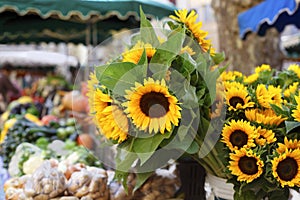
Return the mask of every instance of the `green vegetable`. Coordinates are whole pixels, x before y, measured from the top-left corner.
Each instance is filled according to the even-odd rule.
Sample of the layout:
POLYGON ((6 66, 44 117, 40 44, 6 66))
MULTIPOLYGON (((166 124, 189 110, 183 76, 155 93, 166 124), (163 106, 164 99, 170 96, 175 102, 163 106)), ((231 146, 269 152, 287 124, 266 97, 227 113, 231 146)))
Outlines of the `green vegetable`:
POLYGON ((57 136, 58 138, 63 140, 69 135, 65 128, 61 128, 63 127, 57 129, 57 136))
POLYGON ((38 139, 37 138, 36 145, 40 148, 46 150, 49 143, 49 140, 47 138, 43 137, 42 137, 38 139))
POLYGON ((69 126, 75 126, 76 122, 76 119, 74 118, 68 118, 66 121, 66 125, 69 126))

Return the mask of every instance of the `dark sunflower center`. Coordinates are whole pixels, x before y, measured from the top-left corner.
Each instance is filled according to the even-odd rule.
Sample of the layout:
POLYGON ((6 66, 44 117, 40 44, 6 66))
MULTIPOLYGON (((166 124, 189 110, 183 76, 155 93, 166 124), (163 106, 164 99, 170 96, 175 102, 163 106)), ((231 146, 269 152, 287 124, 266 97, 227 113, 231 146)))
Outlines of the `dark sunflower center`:
POLYGON ((282 180, 286 181, 290 181, 297 175, 299 166, 298 165, 296 160, 290 157, 287 157, 287 158, 283 160, 280 162, 279 163, 277 167, 277 171, 278 175, 282 180))
POLYGON ((143 113, 151 118, 159 118, 166 115, 166 114, 169 110, 169 103, 168 99, 164 96, 164 94, 156 92, 149 92, 151 93, 144 94, 141 98, 140 103, 140 107, 143 113))
POLYGON ((256 163, 257 162, 256 158, 252 157, 243 156, 245 157, 241 157, 238 163, 239 169, 245 174, 249 175, 253 175, 257 173, 258 171, 258 167, 256 163))
POLYGON ((272 95, 271 100, 275 100, 275 96, 273 96, 272 95))
POLYGON ((236 147, 240 148, 247 144, 248 142, 248 135, 243 131, 239 130, 235 130, 230 136, 230 141, 233 146, 238 146, 236 147))
POLYGON ((262 134, 261 136, 260 134, 259 139, 265 139, 265 138, 262 134))
POLYGON ((232 107, 236 108, 237 104, 240 103, 243 107, 244 103, 244 100, 240 97, 235 97, 237 96, 230 98, 229 102, 232 107))

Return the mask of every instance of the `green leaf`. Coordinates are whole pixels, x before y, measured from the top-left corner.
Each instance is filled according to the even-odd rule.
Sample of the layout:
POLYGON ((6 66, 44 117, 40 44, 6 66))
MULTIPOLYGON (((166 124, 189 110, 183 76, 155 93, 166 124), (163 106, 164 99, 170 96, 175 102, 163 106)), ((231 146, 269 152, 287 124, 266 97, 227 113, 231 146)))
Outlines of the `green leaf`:
POLYGON ((196 63, 188 53, 185 53, 183 54, 179 57, 183 60, 182 65, 182 66, 188 73, 192 73, 196 68, 196 63))
POLYGON ((180 29, 173 32, 172 33, 166 42, 165 42, 158 47, 157 48, 156 52, 153 56, 150 62, 150 67, 149 65, 150 70, 153 74, 154 78, 158 79, 159 80, 165 78, 166 72, 171 65, 172 62, 176 57, 179 53, 182 47, 183 42, 185 37, 184 33, 184 29, 180 29))
POLYGON ((134 63, 126 62, 120 62, 118 63, 114 63, 107 65, 96 67, 95 72, 96 70, 96 75, 100 83, 104 85, 110 89, 113 89, 115 85, 123 75, 132 69, 136 66, 134 63))
POLYGON ((274 104, 270 104, 271 108, 273 109, 276 114, 276 115, 286 117, 290 116, 289 115, 289 110, 285 110, 278 106, 274 104))
POLYGON ((134 190, 133 190, 134 192, 142 186, 153 173, 154 172, 146 172, 144 173, 137 173, 136 184, 134 190))
POLYGON ((121 95, 125 95, 125 90, 131 88, 129 87, 133 87, 135 82, 142 82, 144 77, 146 77, 147 70, 147 66, 143 65, 135 65, 134 63, 126 62, 123 62, 119 63, 114 63, 100 67, 96 67, 96 75, 100 83, 104 85, 109 89, 113 91, 116 94, 121 95))
POLYGON ((248 190, 247 191, 243 191, 242 194, 235 193, 234 195, 234 199, 243 200, 257 200, 255 195, 254 191, 248 190))
POLYGON ((144 42, 145 43, 149 43, 153 46, 156 47, 160 44, 156 34, 150 22, 146 17, 142 9, 142 7, 140 7, 140 17, 141 21, 140 26, 140 40, 144 42))
POLYGON ((288 200, 289 198, 289 189, 287 188, 282 188, 282 189, 275 191, 270 194, 268 194, 269 198, 269 199, 276 200, 288 200))
POLYGON ((127 181, 128 175, 131 169, 133 164, 138 158, 136 154, 129 151, 128 151, 130 147, 128 146, 124 146, 124 149, 122 149, 118 148, 117 151, 116 160, 115 158, 116 163, 116 167, 114 179, 115 179, 121 182, 126 192, 127 192, 127 181))
POLYGON ((216 85, 217 79, 218 79, 220 75, 219 71, 215 70, 216 71, 211 71, 204 75, 204 78, 203 76, 207 89, 208 87, 209 95, 208 94, 207 97, 206 105, 210 106, 213 102, 215 100, 216 94, 216 85))
POLYGON ((127 149, 130 148, 129 146, 128 148, 122 149, 118 148, 117 154, 116 157, 116 170, 124 172, 129 172, 132 167, 133 164, 138 158, 136 154, 137 153, 131 152, 127 149))
POLYGON ((167 21, 167 23, 171 30, 173 30, 177 29, 180 25, 179 24, 175 24, 175 23, 171 21, 167 21))
POLYGON ((205 53, 201 54, 199 54, 196 60, 197 65, 196 68, 198 72, 200 72, 201 75, 205 76, 207 72, 208 71, 210 66, 209 59, 209 55, 205 53))
POLYGON ((300 127, 300 122, 290 121, 285 121, 286 133, 289 133, 293 130, 300 127))
POLYGON ((145 48, 143 52, 143 53, 138 63, 138 65, 142 65, 147 67, 148 63, 146 52, 145 48))
POLYGON ((185 139, 187 134, 188 134, 189 128, 190 127, 182 125, 180 126, 179 127, 177 131, 177 135, 179 136, 179 140, 182 141, 185 139))
POLYGON ((122 183, 122 187, 123 186, 126 193, 127 195, 128 193, 128 186, 127 181, 129 173, 128 172, 118 171, 120 170, 115 170, 115 172, 114 179, 117 180, 117 181, 122 183))
POLYGON ((200 149, 200 146, 196 143, 198 142, 194 141, 192 143, 186 151, 188 154, 193 154, 197 153, 200 149))
POLYGON ((193 108, 197 108, 198 106, 198 98, 196 94, 196 88, 191 86, 189 87, 187 87, 185 91, 187 92, 185 94, 182 98, 183 103, 184 101, 184 105, 181 106, 183 107, 193 109, 193 108))
POLYGON ((141 138, 136 138, 134 143, 133 150, 137 155, 139 158, 141 162, 140 164, 143 165, 152 155, 159 146, 164 139, 168 139, 171 135, 171 134, 172 133, 168 132, 163 134, 158 133, 152 136, 153 137, 141 138))
POLYGON ((186 88, 190 87, 190 83, 189 82, 182 74, 175 70, 172 70, 171 73, 171 77, 169 85, 169 89, 175 93, 178 100, 181 101, 181 100, 186 93, 187 92, 186 88))
POLYGON ((224 52, 220 53, 216 53, 213 57, 212 55, 212 58, 214 62, 214 64, 218 64, 224 61, 225 57, 225 56, 224 52))

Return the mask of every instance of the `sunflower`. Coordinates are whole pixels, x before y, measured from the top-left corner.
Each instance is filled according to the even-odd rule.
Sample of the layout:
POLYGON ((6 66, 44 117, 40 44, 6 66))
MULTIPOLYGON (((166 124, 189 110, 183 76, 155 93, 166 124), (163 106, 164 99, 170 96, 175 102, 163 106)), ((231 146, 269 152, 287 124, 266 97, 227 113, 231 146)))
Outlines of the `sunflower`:
POLYGON ((233 81, 237 78, 241 77, 244 75, 240 72, 236 71, 225 71, 220 75, 220 79, 223 81, 233 81))
POLYGON ((94 95, 90 94, 89 98, 93 98, 89 101, 93 104, 90 104, 90 105, 95 113, 94 114, 94 119, 95 123, 100 130, 101 135, 102 134, 108 139, 118 140, 119 144, 120 143, 126 139, 128 134, 129 129, 128 120, 126 116, 123 112, 118 106, 113 104, 113 102, 111 98, 108 94, 103 93, 98 87, 94 92, 94 95))
POLYGON ((246 110, 245 111, 245 115, 248 120, 259 124, 268 125, 273 125, 277 126, 281 124, 285 119, 288 119, 280 116, 277 116, 275 112, 271 109, 262 110, 258 109, 248 109, 246 110))
POLYGON ((210 114, 210 118, 213 119, 221 116, 222 111, 223 107, 224 104, 222 100, 216 100, 212 106, 211 105, 212 110, 210 114))
POLYGON ((275 142, 277 140, 275 136, 275 133, 271 130, 264 129, 260 126, 256 129, 259 135, 258 138, 255 139, 255 141, 258 145, 263 146, 266 144, 270 144, 275 142))
MULTIPOLYGON (((89 103, 89 105, 93 105, 94 99, 94 93, 96 89, 96 87, 99 83, 99 81, 98 81, 95 73, 90 73, 90 74, 87 87, 88 90, 87 95, 89 103)), ((90 106, 90 113, 94 113, 94 111, 93 106, 90 106)))
POLYGON ((295 98, 297 105, 296 110, 295 108, 292 112, 292 116, 296 119, 294 120, 300 122, 300 95, 297 96, 295 96, 295 98))
POLYGON ((215 55, 215 51, 214 48, 211 47, 211 41, 206 39, 206 37, 208 34, 208 32, 201 30, 202 24, 202 22, 196 22, 198 17, 198 16, 194 10, 192 10, 189 14, 188 11, 185 9, 181 10, 175 11, 176 16, 171 15, 170 18, 180 23, 183 23, 192 34, 192 35, 198 42, 204 52, 207 52, 209 49, 211 55, 215 55))
POLYGON ((300 149, 296 149, 294 150, 288 150, 286 151, 278 157, 276 157, 271 161, 272 165, 272 169, 273 175, 281 185, 282 187, 287 186, 292 187, 296 186, 299 187, 300 185, 300 149))
POLYGON ((140 41, 138 41, 132 48, 126 51, 122 54, 123 58, 122 62, 131 62, 137 64, 142 56, 142 55, 145 49, 146 53, 147 56, 148 60, 148 61, 152 58, 156 51, 156 49, 152 47, 152 45, 148 43, 146 43, 146 44, 140 41))
POLYGON ((281 86, 274 87, 276 86, 270 85, 268 87, 268 92, 271 98, 270 103, 270 104, 274 104, 278 106, 280 106, 283 101, 282 98, 282 91, 280 87, 281 86))
POLYGON ((229 107, 229 111, 233 110, 234 111, 241 109, 249 108, 254 106, 254 102, 249 101, 251 100, 251 99, 246 89, 245 88, 239 89, 235 87, 231 87, 225 94, 226 94, 226 102, 229 107))
POLYGON ((195 54, 195 53, 191 47, 187 46, 186 46, 182 48, 180 52, 180 54, 187 53, 192 56, 195 54))
POLYGON ((227 125, 227 124, 223 127, 222 134, 222 142, 226 144, 231 151, 243 148, 246 148, 255 147, 254 140, 258 135, 254 127, 250 125, 250 123, 246 121, 240 120, 237 121, 233 120, 227 125))
POLYGON ((297 76, 299 79, 300 77, 300 66, 297 64, 291 64, 288 68, 289 71, 293 71, 297 76))
POLYGON ((259 77, 260 76, 256 73, 255 73, 253 74, 252 74, 246 77, 244 77, 244 82, 247 84, 251 84, 256 81, 259 77))
POLYGON ((216 85, 216 98, 214 102, 211 107, 210 118, 212 119, 221 116, 221 115, 224 105, 225 101, 224 103, 225 98, 224 87, 222 83, 223 82, 217 82, 216 85))
POLYGON ((285 91, 284 89, 284 93, 283 93, 285 97, 289 97, 292 95, 290 94, 295 94, 298 88, 299 82, 295 82, 289 86, 285 91))
POLYGON ((125 96, 128 100, 124 105, 128 114, 128 117, 132 118, 134 124, 141 130, 146 130, 151 134, 153 130, 156 134, 159 130, 162 135, 166 130, 170 132, 172 128, 172 124, 178 126, 181 115, 180 111, 181 109, 178 105, 178 101, 176 97, 170 94, 164 80, 160 81, 159 80, 155 81, 151 78, 149 78, 144 80, 144 84, 136 83, 134 88, 130 90, 126 90, 127 95, 125 96))
POLYGON ((256 97, 260 105, 265 108, 271 108, 271 105, 269 104, 274 104, 278 106, 280 106, 283 101, 282 102, 281 94, 281 90, 280 86, 276 87, 272 86, 274 85, 269 85, 267 89, 264 84, 259 84, 256 89, 256 97))
POLYGON ((232 174, 236 176, 238 181, 245 181, 249 183, 256 179, 260 177, 263 172, 264 163, 263 162, 260 158, 260 156, 256 154, 251 150, 247 150, 243 148, 239 150, 236 150, 232 153, 230 153, 230 158, 229 165, 228 167, 232 174))
POLYGON ((292 140, 288 140, 288 139, 286 136, 284 139, 284 144, 282 143, 278 143, 278 149, 277 147, 276 151, 281 154, 285 152, 287 148, 289 150, 293 150, 295 149, 300 148, 300 141, 296 140, 298 139, 292 140))
POLYGON ((230 82, 232 81, 225 81, 224 84, 225 91, 230 91, 232 88, 244 90, 246 91, 247 90, 245 86, 245 85, 242 84, 242 83, 234 81, 230 82))
POLYGON ((127 137, 129 129, 128 120, 126 116, 122 110, 116 105, 108 105, 102 112, 98 114, 96 114, 96 118, 98 126, 100 129, 100 131, 106 138, 116 140, 120 143, 127 139, 127 137))
POLYGON ((260 65, 262 66, 257 66, 255 69, 255 73, 258 74, 261 72, 266 71, 271 71, 271 69, 270 65, 264 64, 260 65))

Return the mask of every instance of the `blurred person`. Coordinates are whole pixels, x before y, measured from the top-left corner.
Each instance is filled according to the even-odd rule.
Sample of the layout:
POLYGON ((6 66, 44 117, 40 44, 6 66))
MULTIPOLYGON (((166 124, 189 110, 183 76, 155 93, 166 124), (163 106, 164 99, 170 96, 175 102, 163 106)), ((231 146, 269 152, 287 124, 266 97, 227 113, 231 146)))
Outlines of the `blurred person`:
POLYGON ((17 86, 13 84, 13 83, 9 78, 7 67, 8 66, 2 66, 4 67, 0 68, 0 93, 2 96, 3 101, 6 105, 10 102, 12 97, 15 98, 17 98, 21 96, 21 93, 17 86))

